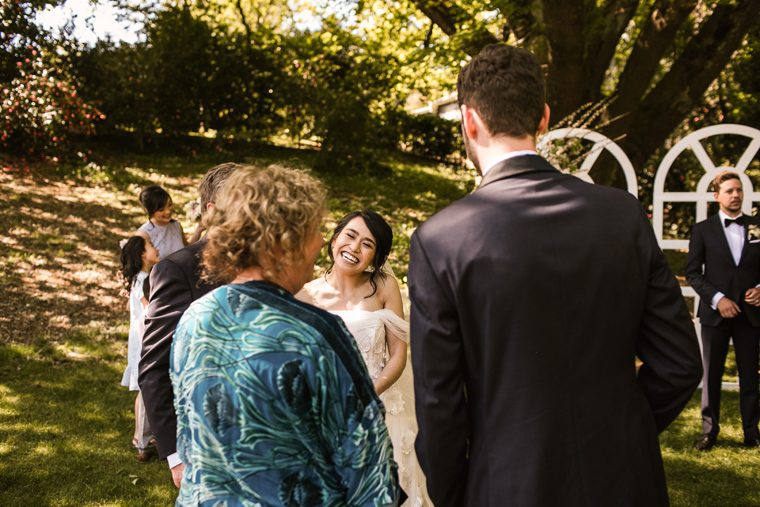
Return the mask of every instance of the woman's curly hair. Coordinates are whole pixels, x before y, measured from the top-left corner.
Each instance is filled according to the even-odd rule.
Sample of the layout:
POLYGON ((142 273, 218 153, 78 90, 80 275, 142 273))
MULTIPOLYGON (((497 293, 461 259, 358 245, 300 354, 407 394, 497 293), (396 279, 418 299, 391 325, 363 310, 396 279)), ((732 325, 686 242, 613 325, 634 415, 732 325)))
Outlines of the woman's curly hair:
POLYGON ((308 240, 319 229, 325 214, 325 192, 321 183, 304 171, 271 165, 263 169, 251 166, 242 167, 231 174, 216 199, 215 205, 207 214, 203 221, 208 230, 206 237, 208 243, 203 252, 204 278, 209 281, 226 283, 234 279, 238 271, 251 267, 259 267, 264 270, 265 278, 272 278, 279 265, 287 266, 301 260, 308 240))

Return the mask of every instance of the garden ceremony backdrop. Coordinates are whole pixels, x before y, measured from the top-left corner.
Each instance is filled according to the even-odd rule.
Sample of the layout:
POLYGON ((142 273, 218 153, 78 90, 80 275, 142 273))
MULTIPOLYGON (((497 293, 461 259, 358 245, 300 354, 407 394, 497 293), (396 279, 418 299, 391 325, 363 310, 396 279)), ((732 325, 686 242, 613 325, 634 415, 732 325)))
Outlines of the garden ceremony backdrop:
MULTIPOLYGON (((458 122, 410 112, 450 95, 459 69, 488 43, 506 42, 532 49, 545 66, 554 128, 571 126, 595 130, 614 140, 626 152, 637 174, 641 204, 651 211, 653 174, 665 153, 681 138, 699 128, 724 122, 760 126, 760 0, 599 0, 580 2, 549 0, 452 1, 448 0, 106 0, 142 26, 137 43, 107 39, 87 44, 75 38, 75 19, 56 31, 41 26, 36 14, 64 0, 0 0, 0 411, 0 505, 171 505, 176 494, 166 463, 137 464, 131 444, 134 396, 118 384, 126 362, 128 311, 117 282, 118 243, 145 221, 136 196, 143 186, 156 183, 168 188, 186 231, 195 226, 189 213, 200 176, 215 164, 228 161, 284 164, 311 169, 329 188, 330 215, 325 232, 337 218, 354 209, 371 208, 387 217, 396 235, 390 263, 403 283, 407 272, 409 236, 428 216, 475 189, 474 173, 464 165, 458 122)), ((725 392, 725 427, 719 448, 699 455, 690 446, 701 432, 698 391, 681 417, 660 437, 673 506, 760 506, 760 454, 742 447, 737 392, 725 392)), ((687 153, 667 174, 670 191, 693 191, 702 169, 687 153)), ((747 142, 729 137, 712 141, 706 149, 717 163, 732 164, 747 142)), ((694 221, 693 207, 668 205, 671 235, 685 237, 694 221)), ((597 183, 624 187, 614 160, 601 156, 590 173, 597 183)), ((559 159, 571 166, 583 155, 583 145, 572 145, 559 159)), ((760 161, 756 155, 746 174, 760 188, 760 161)), ((671 254, 673 270, 682 276, 683 254, 671 254)), ((735 367, 730 360, 726 380, 735 380, 735 367)))

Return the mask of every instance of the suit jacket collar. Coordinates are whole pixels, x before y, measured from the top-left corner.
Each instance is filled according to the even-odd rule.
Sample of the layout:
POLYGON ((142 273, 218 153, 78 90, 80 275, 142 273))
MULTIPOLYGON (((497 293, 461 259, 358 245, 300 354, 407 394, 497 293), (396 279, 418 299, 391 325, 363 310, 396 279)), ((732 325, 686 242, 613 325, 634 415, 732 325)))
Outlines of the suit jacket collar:
POLYGON ((507 159, 498 163, 488 170, 482 179, 478 189, 496 181, 531 172, 545 172, 549 171, 556 172, 560 172, 542 157, 537 155, 525 155, 507 159))

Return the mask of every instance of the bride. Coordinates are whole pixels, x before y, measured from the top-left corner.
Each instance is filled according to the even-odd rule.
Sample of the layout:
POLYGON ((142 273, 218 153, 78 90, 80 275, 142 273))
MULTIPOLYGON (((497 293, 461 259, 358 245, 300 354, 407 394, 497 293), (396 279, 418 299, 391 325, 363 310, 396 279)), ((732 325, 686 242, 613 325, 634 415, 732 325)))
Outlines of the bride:
POLYGON ((327 245, 327 252, 332 264, 325 275, 305 285, 296 298, 327 310, 342 318, 356 341, 378 394, 386 406, 386 422, 394 449, 394 458, 399 466, 400 483, 410 499, 403 505, 410 507, 432 506, 425 485, 425 478, 418 464, 413 446, 417 431, 415 416, 411 367, 406 367, 409 326, 404 319, 403 303, 398 283, 392 273, 384 270, 393 239, 392 229, 380 215, 371 211, 353 211, 338 222, 327 245))

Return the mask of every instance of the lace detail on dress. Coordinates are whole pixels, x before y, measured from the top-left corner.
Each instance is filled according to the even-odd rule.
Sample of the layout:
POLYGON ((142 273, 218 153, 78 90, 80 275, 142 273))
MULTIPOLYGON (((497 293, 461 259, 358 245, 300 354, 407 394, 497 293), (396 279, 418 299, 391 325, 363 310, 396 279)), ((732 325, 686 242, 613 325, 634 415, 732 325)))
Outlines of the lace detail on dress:
MULTIPOLYGON (((403 507, 429 507, 433 505, 426 492, 426 481, 417 461, 414 445, 417 432, 417 425, 414 412, 413 379, 410 362, 408 362, 400 378, 380 396, 386 408, 386 423, 394 450, 394 458, 399 466, 398 472, 401 486, 409 496, 403 507)), ((408 344, 408 324, 390 310, 371 311, 333 311, 334 315, 340 316, 355 339, 371 378, 373 381, 380 375, 387 361, 386 328, 408 344)))
POLYGON ((405 401, 404 401, 401 393, 397 386, 394 384, 383 393, 380 396, 386 408, 386 413, 396 415, 400 413, 404 408, 405 401))
POLYGON ((351 332, 355 339, 372 380, 376 380, 385 366, 386 361, 385 344, 385 336, 384 327, 381 320, 369 319, 362 319, 362 327, 358 328, 352 328, 347 321, 347 326, 351 332))

